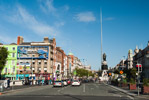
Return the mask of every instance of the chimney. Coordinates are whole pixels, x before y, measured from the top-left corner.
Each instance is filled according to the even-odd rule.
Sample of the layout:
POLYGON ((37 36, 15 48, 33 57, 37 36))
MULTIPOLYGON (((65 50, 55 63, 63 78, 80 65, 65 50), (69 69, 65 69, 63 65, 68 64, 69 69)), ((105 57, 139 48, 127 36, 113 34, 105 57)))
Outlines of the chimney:
POLYGON ((23 43, 24 41, 23 37, 22 36, 18 36, 17 41, 17 45, 19 45, 23 43))
POLYGON ((49 43, 49 38, 48 37, 44 37, 44 43, 49 43))

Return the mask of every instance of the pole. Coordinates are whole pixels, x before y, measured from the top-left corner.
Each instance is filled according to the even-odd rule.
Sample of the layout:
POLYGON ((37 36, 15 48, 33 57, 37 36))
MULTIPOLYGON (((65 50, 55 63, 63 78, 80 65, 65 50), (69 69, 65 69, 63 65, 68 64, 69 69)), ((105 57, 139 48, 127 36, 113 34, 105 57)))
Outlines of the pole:
POLYGON ((102 68, 102 9, 100 7, 100 17, 101 29, 101 70, 102 68))
POLYGON ((138 67, 138 97, 139 95, 139 65, 138 67))
POLYGON ((31 63, 31 70, 32 74, 31 72, 32 76, 31 74, 32 78, 31 76, 32 80, 32 86, 33 84, 33 66, 32 68, 33 64, 32 65, 33 61, 32 63, 33 59, 33 50, 31 45, 32 52, 32 56, 31 63))

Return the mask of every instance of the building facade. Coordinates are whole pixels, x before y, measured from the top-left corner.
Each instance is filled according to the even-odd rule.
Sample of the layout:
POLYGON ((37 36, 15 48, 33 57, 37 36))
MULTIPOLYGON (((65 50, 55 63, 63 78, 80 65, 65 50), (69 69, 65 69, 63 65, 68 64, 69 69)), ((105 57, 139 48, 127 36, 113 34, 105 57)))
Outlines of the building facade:
POLYGON ((16 67, 17 63, 17 45, 13 43, 9 45, 1 45, 1 47, 5 47, 8 51, 8 55, 5 67, 4 68, 2 71, 2 76, 6 78, 10 78, 11 80, 15 80, 17 71, 16 70, 17 65, 16 67))
POLYGON ((134 57, 133 56, 134 62, 134 66, 132 66, 136 68, 136 64, 141 64, 142 66, 142 77, 145 78, 149 78, 149 41, 147 47, 142 50, 140 49, 141 50, 137 50, 137 51, 134 57))
POLYGON ((28 74, 36 76, 37 79, 41 79, 41 78, 43 79, 52 78, 52 74, 54 74, 50 72, 52 72, 53 60, 54 59, 53 56, 53 49, 50 43, 50 41, 48 37, 45 37, 43 42, 25 42, 23 41, 23 37, 18 37, 18 41, 17 42, 18 46, 17 50, 18 48, 17 60, 18 58, 17 70, 17 74, 18 72, 17 78, 20 78, 19 74, 26 74, 26 77, 28 77, 28 74))

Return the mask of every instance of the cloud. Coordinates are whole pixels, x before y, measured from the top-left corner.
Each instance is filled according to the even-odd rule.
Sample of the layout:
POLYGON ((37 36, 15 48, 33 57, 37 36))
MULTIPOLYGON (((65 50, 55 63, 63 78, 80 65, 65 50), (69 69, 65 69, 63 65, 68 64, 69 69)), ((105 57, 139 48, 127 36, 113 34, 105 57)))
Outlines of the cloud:
POLYGON ((96 19, 92 12, 82 12, 80 13, 75 16, 75 19, 81 22, 91 22, 96 20, 96 19))
POLYGON ((43 0, 45 1, 41 0, 40 3, 40 7, 44 13, 48 14, 52 14, 56 16, 57 16, 57 12, 56 14, 57 9, 55 8, 53 4, 53 0, 43 0))
POLYGON ((113 17, 106 17, 108 18, 104 18, 104 20, 108 21, 115 20, 115 18, 113 17))
POLYGON ((46 24, 44 24, 36 19, 33 15, 29 14, 25 9, 20 6, 17 7, 18 9, 17 13, 10 17, 10 20, 14 23, 21 24, 22 26, 27 28, 31 30, 35 33, 39 35, 49 35, 56 36, 56 35, 58 32, 56 28, 46 24))

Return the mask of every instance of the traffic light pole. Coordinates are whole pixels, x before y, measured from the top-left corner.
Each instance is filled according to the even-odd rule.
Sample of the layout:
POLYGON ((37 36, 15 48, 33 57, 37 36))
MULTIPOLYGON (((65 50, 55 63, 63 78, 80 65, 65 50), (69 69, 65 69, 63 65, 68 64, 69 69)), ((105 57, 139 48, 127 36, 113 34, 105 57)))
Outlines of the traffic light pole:
POLYGON ((138 67, 138 97, 139 95, 139 65, 138 67))

